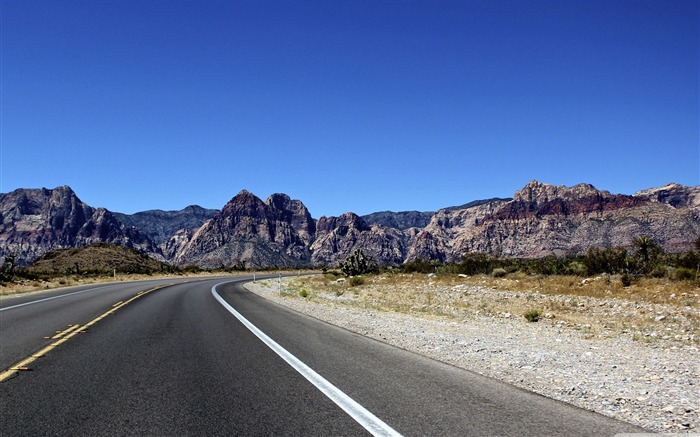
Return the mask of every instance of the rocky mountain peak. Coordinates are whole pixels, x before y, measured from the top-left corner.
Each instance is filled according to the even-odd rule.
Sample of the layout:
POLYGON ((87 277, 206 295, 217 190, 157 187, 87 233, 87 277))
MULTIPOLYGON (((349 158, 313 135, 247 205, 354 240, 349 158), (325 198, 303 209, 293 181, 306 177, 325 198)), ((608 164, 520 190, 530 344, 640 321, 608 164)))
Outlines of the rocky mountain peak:
POLYGON ((302 202, 282 193, 271 194, 264 202, 249 191, 243 189, 219 211, 190 206, 180 211, 151 210, 127 216, 86 205, 68 185, 50 189, 20 189, 0 196, 0 253, 16 253, 20 262, 31 261, 47 251, 57 248, 82 246, 98 242, 108 242, 137 249, 178 264, 197 264, 203 267, 236 266, 258 267, 332 264, 347 257, 354 249, 361 248, 381 264, 397 264, 416 258, 457 261, 466 253, 479 252, 500 256, 529 257, 585 252, 591 246, 605 247, 629 245, 635 236, 648 235, 670 252, 687 251, 700 233, 700 186, 688 187, 676 183, 640 191, 631 196, 598 190, 592 185, 556 186, 533 180, 516 192, 514 198, 480 200, 430 213, 408 212, 381 212, 362 217, 350 212, 334 217, 321 217, 316 223, 302 202))
POLYGON ((158 255, 158 250, 150 239, 138 230, 126 227, 116 219, 112 213, 103 208, 93 208, 81 201, 70 187, 62 186, 54 189, 19 189, 7 194, 0 194, 0 248, 4 251, 17 254, 20 262, 27 263, 53 249, 82 246, 98 242, 108 242, 149 252, 158 255))
POLYGON ((175 250, 175 261, 180 264, 195 263, 205 266, 230 266, 243 264, 250 267, 263 266, 292 266, 309 263, 310 255, 309 249, 315 230, 314 222, 304 204, 284 194, 273 194, 264 202, 259 198, 246 190, 242 190, 224 206, 222 210, 195 232, 191 239, 179 242, 181 246, 175 250))
POLYGON ((535 205, 550 202, 556 199, 569 200, 574 200, 588 197, 609 196, 608 191, 600 191, 590 184, 578 184, 571 187, 550 185, 534 180, 527 184, 520 190, 516 191, 514 195, 513 200, 535 205))
POLYGON ((204 222, 210 219, 215 215, 220 212, 219 210, 207 209, 197 205, 190 205, 178 211, 149 210, 135 213, 130 215, 118 213, 113 213, 118 220, 126 226, 136 228, 142 231, 160 247, 166 257, 171 256, 170 239, 177 235, 179 230, 195 230, 202 226, 204 222))
POLYGON ((632 196, 601 191, 589 184, 579 184, 572 187, 555 186, 533 181, 515 193, 512 201, 499 201, 462 209, 447 209, 436 213, 431 222, 416 238, 408 253, 408 259, 424 258, 458 261, 464 254, 478 252, 507 257, 538 257, 553 254, 559 256, 569 253, 583 253, 590 247, 629 246, 635 237, 648 234, 667 251, 674 252, 688 250, 700 231, 700 204, 693 200, 700 198, 700 187, 685 187, 673 185, 638 193, 632 196))
POLYGON ((319 234, 329 232, 334 230, 341 235, 346 235, 350 230, 365 231, 369 230, 370 226, 361 217, 356 214, 351 212, 347 212, 338 217, 328 217, 324 216, 319 219, 317 223, 317 231, 319 234))
POLYGON ((251 215, 249 214, 260 214, 264 215, 265 211, 265 205, 262 200, 247 190, 241 190, 238 194, 231 199, 224 207, 220 213, 224 215, 241 214, 251 215))
POLYGON ((434 212, 405 211, 399 212, 383 211, 362 216, 362 218, 370 226, 375 224, 389 228, 393 228, 401 230, 407 230, 411 228, 423 228, 428 225, 434 212))
POLYGON ((671 183, 661 187, 638 191, 633 197, 646 198, 654 202, 666 203, 676 208, 688 206, 700 206, 700 187, 689 187, 675 183, 671 183))
POLYGON ((265 200, 265 204, 277 210, 282 210, 287 209, 292 202, 292 200, 290 196, 286 194, 282 193, 273 193, 265 200))
POLYGON ((322 217, 318 220, 316 238, 311 247, 313 263, 334 263, 347 257, 356 248, 361 248, 377 261, 384 264, 399 264, 404 261, 409 238, 408 234, 394 228, 386 228, 378 225, 370 226, 357 214, 349 212, 337 217, 322 217))

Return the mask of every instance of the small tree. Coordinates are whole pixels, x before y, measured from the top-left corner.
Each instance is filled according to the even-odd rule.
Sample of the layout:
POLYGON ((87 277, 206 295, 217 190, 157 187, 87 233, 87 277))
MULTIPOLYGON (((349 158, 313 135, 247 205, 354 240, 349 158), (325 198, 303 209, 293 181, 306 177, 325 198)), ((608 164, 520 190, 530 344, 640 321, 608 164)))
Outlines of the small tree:
POLYGON ((478 274, 488 274, 492 272, 495 263, 493 261, 489 256, 483 253, 468 253, 463 256, 458 268, 459 273, 465 274, 470 276, 478 274))
POLYGON ((341 261, 339 264, 341 271, 347 276, 355 276, 363 274, 376 272, 378 269, 377 265, 373 262, 372 257, 366 254, 360 248, 354 250, 352 254, 347 257, 345 261, 341 261))
POLYGON ((633 240, 633 245, 636 247, 637 251, 635 255, 638 260, 642 272, 647 273, 651 272, 655 266, 659 256, 663 254, 663 249, 648 236, 639 236, 633 240))
POLYGON ((583 259, 587 275, 593 275, 603 273, 614 274, 624 272, 627 267, 627 251, 622 247, 615 247, 602 249, 597 247, 590 247, 586 255, 583 259))

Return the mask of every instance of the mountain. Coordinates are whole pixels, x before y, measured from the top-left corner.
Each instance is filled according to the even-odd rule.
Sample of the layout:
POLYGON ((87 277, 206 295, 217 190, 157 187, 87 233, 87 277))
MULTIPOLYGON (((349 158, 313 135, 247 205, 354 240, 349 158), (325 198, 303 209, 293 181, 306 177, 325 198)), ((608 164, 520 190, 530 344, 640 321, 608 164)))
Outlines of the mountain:
POLYGON ((634 194, 635 197, 646 198, 653 202, 665 203, 675 208, 696 208, 700 207, 700 198, 699 187, 689 187, 678 184, 672 183, 662 187, 649 189, 640 191, 634 194))
POLYGON ((515 193, 512 200, 497 199, 462 208, 449 208, 437 212, 426 227, 417 235, 407 254, 407 259, 436 259, 455 262, 468 252, 478 252, 507 257, 535 257, 583 253, 590 247, 630 246, 632 240, 639 235, 648 235, 668 252, 678 252, 692 249, 692 243, 700 234, 700 187, 688 187, 672 184, 660 188, 641 191, 631 195, 614 194, 599 190, 588 184, 581 184, 571 187, 548 185, 534 180, 515 193))
POLYGON ((395 213, 386 211, 361 217, 350 212, 337 217, 321 217, 316 223, 303 203, 284 194, 273 194, 263 201, 248 191, 242 190, 218 212, 192 205, 180 211, 150 210, 127 216, 84 204, 68 186, 50 189, 20 189, 0 196, 0 255, 15 253, 19 262, 25 265, 53 249, 86 246, 99 241, 136 249, 158 259, 181 265, 197 264, 203 267, 242 266, 254 268, 333 264, 344 259, 356 248, 361 248, 380 264, 393 265, 420 258, 451 262, 460 260, 464 254, 477 252, 506 257, 534 257, 585 253, 589 247, 630 246, 634 238, 643 235, 649 236, 669 253, 690 250, 700 233, 700 186, 690 187, 674 184, 639 191, 633 195, 613 194, 590 185, 558 186, 531 181, 511 197, 480 200, 430 213, 412 211, 395 213))
POLYGON ((97 242, 107 242, 158 255, 159 251, 155 244, 143 233, 137 229, 124 226, 112 213, 103 208, 93 208, 81 201, 70 187, 63 186, 53 189, 19 189, 10 193, 0 194, 0 248, 4 254, 15 253, 19 264, 27 264, 45 253, 55 249, 84 246, 97 242))
POLYGON ((122 273, 143 273, 148 274, 170 270, 167 265, 135 250, 107 243, 96 243, 86 246, 53 250, 44 254, 27 267, 31 273, 59 274, 86 273, 109 274, 113 272, 122 273))
POLYGON ((214 209, 206 209, 196 205, 192 205, 178 211, 173 211, 151 210, 140 212, 130 215, 119 213, 112 213, 116 218, 127 227, 137 228, 153 240, 156 244, 161 245, 169 241, 172 236, 178 231, 183 230, 198 229, 205 222, 213 217, 219 211, 214 209))
POLYGON ((401 230, 403 231, 412 228, 423 228, 429 224, 430 220, 434 213, 430 212, 407 211, 401 212, 382 211, 362 216, 362 219, 369 225, 378 225, 387 228, 391 228, 401 230))
POLYGON ((207 267, 232 266, 260 267, 279 266, 290 267, 309 264, 311 257, 310 246, 315 235, 315 224, 310 214, 301 201, 292 199, 284 194, 273 194, 264 202, 250 192, 243 190, 226 204, 224 208, 189 237, 183 233, 174 236, 180 242, 171 242, 171 247, 175 247, 173 261, 179 265, 194 264, 207 267))
POLYGON ((316 238, 311 247, 313 264, 334 264, 350 255, 355 248, 361 248, 377 262, 386 265, 394 265, 401 264, 404 260, 407 252, 410 239, 416 232, 407 231, 376 225, 371 226, 362 218, 353 213, 346 213, 338 217, 322 217, 318 220, 316 238))

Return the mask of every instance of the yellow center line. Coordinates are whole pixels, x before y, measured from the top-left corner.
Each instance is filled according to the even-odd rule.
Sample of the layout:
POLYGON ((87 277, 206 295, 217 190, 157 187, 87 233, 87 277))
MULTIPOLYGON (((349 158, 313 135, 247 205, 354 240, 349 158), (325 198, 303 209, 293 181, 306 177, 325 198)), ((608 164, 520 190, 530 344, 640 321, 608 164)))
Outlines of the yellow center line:
POLYGON ((51 339, 58 339, 58 341, 52 343, 12 366, 0 374, 0 383, 15 375, 20 371, 31 370, 27 366, 46 354, 59 345, 67 341, 74 336, 85 331, 92 326, 107 316, 114 313, 119 309, 125 306, 131 302, 149 293, 176 284, 172 283, 171 284, 161 285, 145 291, 140 292, 130 299, 126 301, 115 304, 113 308, 104 313, 81 327, 79 324, 72 325, 68 330, 60 331, 51 339))
POLYGON ((68 334, 78 328, 79 328, 80 325, 74 324, 76 325, 69 325, 68 329, 62 331, 58 331, 56 335, 50 338, 52 339, 58 339, 68 334))

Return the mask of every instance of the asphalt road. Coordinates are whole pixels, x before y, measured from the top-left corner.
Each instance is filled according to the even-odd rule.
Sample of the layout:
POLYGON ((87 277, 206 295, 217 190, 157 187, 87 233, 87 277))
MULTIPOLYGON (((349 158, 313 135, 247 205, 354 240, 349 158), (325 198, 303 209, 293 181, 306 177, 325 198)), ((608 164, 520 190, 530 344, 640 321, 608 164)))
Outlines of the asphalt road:
POLYGON ((99 285, 0 300, 0 373, 58 340, 49 338, 62 330, 66 339, 26 365, 27 370, 13 372, 0 385, 0 432, 3 436, 76 435, 150 435, 169 436, 192 435, 268 435, 327 436, 379 434, 472 436, 538 436, 542 435, 601 436, 638 432, 643 430, 387 345, 288 310, 242 289, 237 279, 216 279, 187 282, 155 281, 99 285), (312 369, 314 385, 237 319, 231 311, 237 312, 290 356, 312 369), (348 401, 379 422, 364 421, 362 412, 352 415, 347 412, 348 401), (333 387, 340 395, 326 395, 319 387, 333 387))

